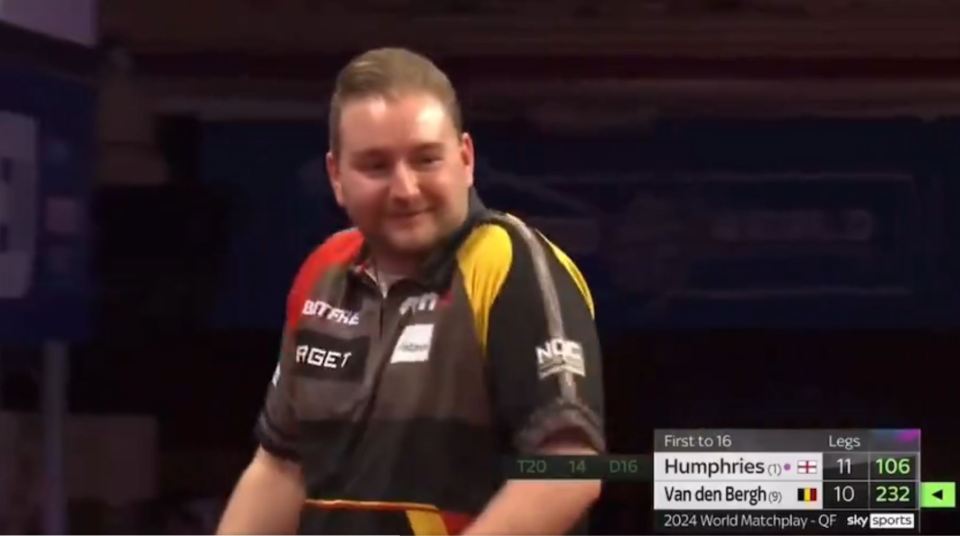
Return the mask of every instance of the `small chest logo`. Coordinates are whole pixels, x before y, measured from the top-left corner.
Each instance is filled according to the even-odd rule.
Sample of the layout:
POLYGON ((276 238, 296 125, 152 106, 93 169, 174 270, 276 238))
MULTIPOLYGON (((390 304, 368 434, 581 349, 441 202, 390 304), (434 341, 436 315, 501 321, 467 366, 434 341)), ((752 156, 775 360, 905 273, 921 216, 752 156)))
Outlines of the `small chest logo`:
POLYGON ((422 362, 428 359, 432 342, 434 324, 413 324, 405 327, 398 340, 390 359, 390 363, 418 362, 422 362))
POLYGON ((430 292, 419 296, 410 297, 404 300, 400 307, 400 314, 403 315, 409 312, 414 311, 422 312, 435 310, 439 297, 437 293, 430 292))
POLYGON ((306 300, 303 309, 302 314, 308 316, 314 316, 338 323, 354 326, 358 325, 360 320, 360 313, 334 307, 327 303, 319 300, 306 300))

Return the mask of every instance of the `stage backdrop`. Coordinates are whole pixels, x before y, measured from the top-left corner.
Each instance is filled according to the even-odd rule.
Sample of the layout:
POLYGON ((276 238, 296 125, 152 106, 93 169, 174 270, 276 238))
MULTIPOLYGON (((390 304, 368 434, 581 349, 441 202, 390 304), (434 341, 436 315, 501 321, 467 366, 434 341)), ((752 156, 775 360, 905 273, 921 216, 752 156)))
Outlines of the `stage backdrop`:
POLYGON ((98 0, 3 0, 0 4, 0 21, 49 37, 91 47, 96 44, 97 36, 98 0))
POLYGON ((0 62, 0 342, 32 343, 48 339, 78 340, 87 336, 91 327, 90 304, 94 294, 90 271, 90 232, 87 205, 92 167, 94 93, 83 85, 27 69, 6 67, 0 62))
MULTIPOLYGON (((473 127, 479 156, 477 186, 488 205, 523 216, 568 250, 583 268, 598 301, 598 321, 603 329, 632 329, 640 327, 903 327, 953 324, 957 317, 956 220, 949 215, 960 199, 952 182, 960 167, 954 146, 960 131, 955 121, 797 119, 776 121, 666 120, 642 127, 574 135, 543 131, 526 124, 480 124, 473 127)), ((224 260, 215 325, 239 327, 276 327, 280 325, 284 297, 296 268, 315 243, 347 222, 330 197, 323 166, 326 137, 323 122, 313 123, 210 123, 204 130, 203 177, 215 189, 228 191, 232 204, 230 255, 224 260)))

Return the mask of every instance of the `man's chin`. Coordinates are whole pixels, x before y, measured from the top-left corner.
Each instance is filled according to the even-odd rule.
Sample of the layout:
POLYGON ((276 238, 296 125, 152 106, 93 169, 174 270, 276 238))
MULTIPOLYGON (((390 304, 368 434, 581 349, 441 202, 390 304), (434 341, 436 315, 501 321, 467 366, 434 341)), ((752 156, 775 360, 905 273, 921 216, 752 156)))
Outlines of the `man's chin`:
POLYGON ((412 257, 422 256, 428 253, 438 245, 439 241, 434 235, 428 236, 412 233, 403 233, 389 236, 386 241, 389 248, 397 255, 408 255, 412 257))

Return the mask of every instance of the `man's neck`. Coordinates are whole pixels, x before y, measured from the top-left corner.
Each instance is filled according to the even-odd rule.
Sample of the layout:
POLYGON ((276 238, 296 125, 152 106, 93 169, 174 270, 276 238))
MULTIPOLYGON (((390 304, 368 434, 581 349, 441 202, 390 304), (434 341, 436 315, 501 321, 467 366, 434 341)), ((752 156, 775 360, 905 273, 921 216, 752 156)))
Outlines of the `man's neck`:
POLYGON ((370 257, 370 263, 376 272, 390 276, 396 279, 407 278, 412 278, 418 275, 424 258, 417 256, 402 256, 385 254, 372 251, 370 257))
POLYGON ((390 288, 398 281, 415 277, 418 273, 420 262, 414 259, 396 258, 371 253, 370 261, 367 265, 365 270, 370 277, 374 280, 380 289, 381 294, 385 297, 387 296, 390 288))

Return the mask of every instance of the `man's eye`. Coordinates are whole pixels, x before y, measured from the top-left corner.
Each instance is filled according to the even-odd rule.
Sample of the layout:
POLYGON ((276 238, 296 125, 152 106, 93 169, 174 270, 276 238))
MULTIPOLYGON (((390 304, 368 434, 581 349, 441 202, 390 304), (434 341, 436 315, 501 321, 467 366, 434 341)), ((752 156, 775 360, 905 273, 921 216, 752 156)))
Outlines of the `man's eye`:
POLYGON ((428 166, 436 164, 442 161, 442 157, 437 156, 433 155, 429 155, 425 156, 417 157, 416 162, 417 164, 423 166, 428 166))
POLYGON ((384 161, 369 161, 361 164, 360 167, 363 171, 373 173, 381 173, 387 171, 389 168, 389 164, 384 161))

